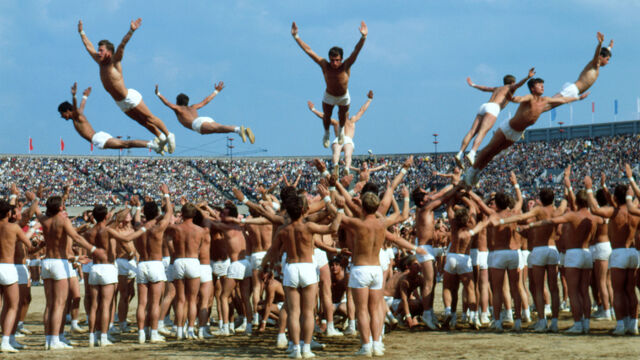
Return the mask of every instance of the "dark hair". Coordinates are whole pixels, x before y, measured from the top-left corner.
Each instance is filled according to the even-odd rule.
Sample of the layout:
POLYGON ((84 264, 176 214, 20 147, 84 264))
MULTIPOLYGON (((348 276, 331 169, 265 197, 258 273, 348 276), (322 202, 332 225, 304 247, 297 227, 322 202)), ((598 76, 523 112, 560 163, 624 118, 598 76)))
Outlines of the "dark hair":
POLYGON ((102 46, 104 45, 106 49, 112 53, 114 53, 115 49, 113 43, 112 43, 108 40, 100 40, 98 43, 98 47, 102 46))
POLYGON ((603 189, 599 189, 596 193, 595 197, 597 201, 599 206, 604 206, 608 204, 608 200, 604 190, 603 189))
POLYGON ((202 213, 203 212, 198 209, 196 209, 196 212, 193 218, 193 223, 197 225, 202 227, 204 219, 204 217, 202 213))
POLYGON ((189 102, 189 98, 186 94, 182 93, 181 93, 177 95, 176 100, 176 104, 180 106, 187 106, 189 102))
POLYGON ((99 222, 103 221, 106 217, 108 213, 108 210, 106 206, 102 205, 98 204, 100 205, 95 205, 92 211, 93 216, 96 221, 99 222))
POLYGON ((191 203, 186 203, 181 209, 182 218, 185 219, 193 219, 198 211, 196 207, 191 203))
POLYGON ((1 199, 0 200, 0 219, 3 219, 9 215, 7 214, 10 214, 14 207, 13 205, 9 205, 11 204, 5 200, 1 199))
POLYGON ((61 205, 62 207, 62 198, 59 196, 52 196, 47 200, 46 205, 46 215, 50 217, 56 215, 60 210, 61 205))
POLYGON ((599 55, 603 57, 611 57, 611 51, 606 47, 601 47, 599 55))
POLYGON ((458 227, 461 228, 466 226, 469 220, 469 212, 467 208, 465 207, 461 207, 456 210, 454 215, 454 219, 453 219, 458 227))
POLYGON ((588 206, 588 197, 587 192, 583 189, 576 194, 576 204, 578 208, 579 209, 584 208, 588 206))
POLYGON ((73 108, 72 104, 67 101, 64 102, 63 102, 58 106, 58 110, 61 114, 64 112, 73 110, 73 108))
POLYGON ((280 200, 284 202, 288 197, 297 195, 296 194, 296 188, 292 186, 286 186, 282 188, 280 192, 280 200))
POLYGON ((495 203, 499 210, 503 210, 509 207, 510 199, 509 201, 509 196, 503 192, 499 192, 495 194, 494 199, 495 203))
POLYGON ((421 187, 416 187, 412 192, 411 197, 413 201, 418 208, 421 208, 424 204, 424 197, 425 195, 420 188, 421 187))
POLYGON ((508 85, 513 84, 516 82, 516 78, 512 75, 509 74, 504 76, 503 81, 504 85, 508 85))
POLYGON ((545 189, 541 189, 539 193, 539 197, 541 201, 544 206, 547 206, 552 204, 554 200, 554 194, 553 190, 548 188, 543 188, 545 189))
POLYGON ((159 212, 157 204, 153 201, 147 201, 149 202, 145 202, 143 208, 143 212, 147 221, 153 220, 154 219, 158 216, 159 212))
POLYGON ((627 189, 628 189, 627 185, 621 184, 620 184, 615 187, 614 194, 614 196, 618 204, 618 206, 624 205, 626 202, 626 197, 627 189))
POLYGON ((375 213, 375 212, 378 208, 380 204, 380 200, 377 194, 370 192, 368 192, 363 195, 361 199, 362 201, 362 207, 366 214, 370 214, 375 213))
POLYGON ((329 58, 337 56, 340 56, 340 58, 343 58, 343 49, 339 47, 335 46, 330 49, 328 54, 329 56, 329 58))
POLYGON ((531 93, 532 88, 537 84, 540 83, 544 83, 544 80, 540 78, 531 78, 527 83, 527 85, 531 93))
POLYGON ((300 218, 304 210, 304 197, 298 195, 296 196, 290 196, 283 202, 285 210, 291 219, 295 221, 300 218))
POLYGON ((361 195, 363 195, 368 192, 371 192, 377 195, 379 192, 379 186, 371 182, 366 182, 361 191, 361 195))
POLYGON ((226 203, 225 201, 224 209, 228 211, 227 216, 235 218, 239 217, 238 216, 238 210, 237 208, 232 202, 228 201, 226 203))

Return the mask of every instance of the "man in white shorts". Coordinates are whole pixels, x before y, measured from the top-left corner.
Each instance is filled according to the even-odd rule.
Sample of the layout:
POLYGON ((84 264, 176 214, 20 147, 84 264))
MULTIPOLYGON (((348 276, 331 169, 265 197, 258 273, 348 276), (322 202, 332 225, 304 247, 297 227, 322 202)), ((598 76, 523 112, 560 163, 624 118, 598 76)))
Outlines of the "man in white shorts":
POLYGON ((98 44, 98 51, 96 51, 93 45, 84 32, 82 21, 78 22, 78 31, 81 37, 83 44, 90 55, 98 64, 100 68, 100 75, 104 88, 112 97, 121 110, 131 118, 143 126, 156 136, 154 143, 158 146, 160 153, 167 144, 169 153, 175 152, 175 138, 174 134, 169 132, 162 120, 153 115, 144 102, 140 93, 133 89, 127 89, 124 83, 121 63, 124 53, 125 46, 132 36, 135 31, 141 26, 141 18, 131 22, 130 29, 124 37, 116 50, 110 41, 106 40, 101 40, 98 44))
POLYGON ((102 131, 96 133, 84 114, 84 108, 88 97, 91 92, 91 87, 84 90, 82 99, 79 108, 77 104, 76 96, 77 86, 75 82, 71 89, 72 97, 72 103, 65 101, 59 105, 58 110, 62 118, 66 120, 72 120, 75 128, 79 135, 100 149, 113 149, 136 148, 148 148, 160 153, 161 151, 160 147, 152 141, 136 140, 124 140, 112 137, 111 135, 102 131))
POLYGON ((157 84, 155 92, 159 99, 168 107, 174 111, 180 123, 187 128, 192 130, 202 135, 214 133, 236 133, 241 136, 242 141, 245 142, 248 137, 252 145, 255 141, 255 136, 250 128, 242 126, 235 126, 223 125, 216 123, 211 117, 198 116, 198 110, 208 104, 224 87, 224 82, 219 82, 215 87, 214 92, 208 96, 200 103, 189 105, 189 97, 182 93, 176 96, 176 104, 171 104, 160 92, 157 84))
POLYGON ((349 116, 349 111, 350 99, 348 89, 348 85, 350 74, 350 70, 365 42, 368 32, 366 24, 362 22, 360 28, 361 37, 351 55, 343 61, 343 49, 338 47, 331 48, 329 52, 329 61, 319 56, 304 42, 300 38, 298 34, 298 28, 295 22, 292 23, 291 33, 296 42, 307 55, 316 63, 321 67, 326 83, 326 88, 323 100, 323 126, 325 131, 323 138, 323 146, 328 149, 330 141, 329 129, 331 125, 331 118, 334 106, 338 106, 339 123, 338 138, 338 142, 341 146, 344 142, 344 134, 342 130, 346 123, 349 116))

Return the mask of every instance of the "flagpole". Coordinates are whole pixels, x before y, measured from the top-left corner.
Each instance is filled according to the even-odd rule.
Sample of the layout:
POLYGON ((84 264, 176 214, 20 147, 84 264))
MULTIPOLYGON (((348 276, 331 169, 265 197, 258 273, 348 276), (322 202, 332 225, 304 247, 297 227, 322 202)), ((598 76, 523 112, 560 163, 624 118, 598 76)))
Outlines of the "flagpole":
POLYGON ((570 124, 572 127, 573 123, 573 109, 571 103, 569 108, 570 110, 570 124))

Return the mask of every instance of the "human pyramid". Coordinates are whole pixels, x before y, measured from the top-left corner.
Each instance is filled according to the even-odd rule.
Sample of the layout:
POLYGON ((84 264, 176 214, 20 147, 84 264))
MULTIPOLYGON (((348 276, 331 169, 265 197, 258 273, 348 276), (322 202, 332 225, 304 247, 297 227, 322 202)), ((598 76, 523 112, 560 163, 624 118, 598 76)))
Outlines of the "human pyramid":
MULTIPOLYGON (((261 333, 269 323, 277 326, 276 346, 293 358, 315 357, 312 351, 326 347, 314 340, 314 331, 328 337, 358 335, 362 344, 356 356, 384 356, 383 334, 399 324, 433 330, 453 330, 460 326, 504 332, 503 323, 513 323, 511 329, 519 333, 537 312, 537 320, 529 329, 535 332, 558 332, 558 313, 569 306, 560 300, 559 280, 568 295, 574 324, 565 333, 588 334, 591 318, 617 320, 613 335, 638 334, 636 284, 640 241, 635 229, 640 222, 639 191, 629 164, 625 168, 630 185, 618 184, 611 195, 604 179, 594 197, 591 177, 584 178, 584 189, 573 193, 570 166, 564 173, 565 197, 556 207, 553 190, 540 189, 539 199, 523 199, 515 174, 509 174, 514 196, 502 190, 483 197, 472 190, 487 162, 514 143, 544 110, 584 98, 611 56, 611 47, 602 47, 604 36, 598 32, 596 52, 575 83, 566 85, 555 97, 543 97, 544 83, 531 68, 527 77, 516 84, 514 76, 505 76, 504 86, 492 88, 469 84, 492 95, 490 102, 482 106, 455 159, 460 167, 448 176, 452 183, 441 189, 399 188, 414 159, 409 156, 385 190, 368 180, 374 168, 350 168, 355 124, 370 105, 373 93, 355 116, 349 117, 349 71, 366 40, 368 29, 362 21, 359 40, 352 54, 344 62, 342 48, 331 48, 328 61, 318 56, 300 39, 295 22, 290 31, 297 44, 321 67, 327 84, 321 112, 309 101, 309 109, 324 120, 323 146, 330 147, 330 125, 336 127, 331 171, 320 159, 313 160, 319 174, 315 194, 309 194, 286 181, 278 196, 261 186, 259 199, 253 202, 238 189, 233 189, 234 197, 250 210, 245 218, 231 200, 222 207, 211 207, 206 199, 179 199, 181 207, 177 212, 168 185, 161 185, 162 202, 132 197, 122 209, 110 209, 98 203, 75 227, 64 208, 70 189, 46 199, 44 215, 40 209, 43 187, 22 194, 14 185, 7 200, 0 200, 0 284, 2 288, 2 352, 16 352, 24 346, 16 341, 15 334, 31 332, 23 325, 30 299, 30 271, 43 278, 46 301, 44 316, 46 350, 72 349, 72 343, 64 336, 65 318, 69 313, 73 333, 87 333, 89 347, 113 345, 113 333, 130 331, 127 319, 129 301, 134 295, 133 278, 137 286, 136 322, 139 343, 165 343, 169 337, 178 341, 261 333), (510 101, 520 104, 514 117, 499 127, 488 146, 474 155, 499 113, 510 101), (79 277, 84 278, 88 330, 78 325, 79 277), (434 310, 435 285, 442 277, 444 312, 439 317, 434 310), (476 140, 467 158, 471 165, 462 178, 464 150, 475 135, 476 140), (458 287, 462 282, 462 321, 457 320, 458 287), (526 81, 531 95, 513 95, 526 81), (339 153, 345 151, 345 171, 340 178, 339 153), (599 310, 592 315, 590 285, 599 310), (528 305, 527 281, 533 300, 533 312, 528 305), (446 216, 436 218, 436 211, 444 206, 446 216), (345 322, 343 333, 336 324, 339 317, 345 322), (339 121, 330 119, 337 104, 339 121), (399 189, 403 204, 398 204, 394 195, 399 189), (415 204, 415 213, 410 215, 410 203, 415 204)), ((137 19, 117 49, 104 39, 96 52, 79 23, 78 30, 90 55, 99 63, 102 83, 123 110, 157 136, 153 141, 122 141, 92 130, 83 114, 88 88, 78 108, 75 97, 77 85, 72 86, 73 104, 62 103, 59 110, 64 119, 73 119, 79 134, 102 148, 148 147, 159 152, 175 150, 175 139, 160 120, 151 114, 137 92, 124 86, 120 62, 126 44, 142 22, 137 19)), ((254 141, 249 128, 222 126, 196 115, 224 86, 219 82, 216 91, 199 104, 190 106, 182 93, 174 106, 155 89, 161 101, 175 111, 181 124, 200 133, 235 132, 254 141)))

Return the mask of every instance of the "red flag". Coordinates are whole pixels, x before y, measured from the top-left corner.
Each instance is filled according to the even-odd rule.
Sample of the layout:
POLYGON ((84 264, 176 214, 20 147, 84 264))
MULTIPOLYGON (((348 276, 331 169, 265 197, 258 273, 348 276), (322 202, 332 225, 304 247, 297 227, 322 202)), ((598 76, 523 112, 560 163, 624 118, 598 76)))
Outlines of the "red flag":
POLYGON ((592 102, 592 113, 596 112, 595 111, 595 102, 592 102))
POLYGON ((90 143, 90 150, 92 153, 94 149, 93 144, 94 143, 90 143))
POLYGON ((29 151, 33 151, 34 149, 32 139, 33 138, 29 137, 29 151))
POLYGON ((61 152, 64 151, 64 146, 65 146, 64 142, 62 138, 60 138, 60 150, 61 152))

